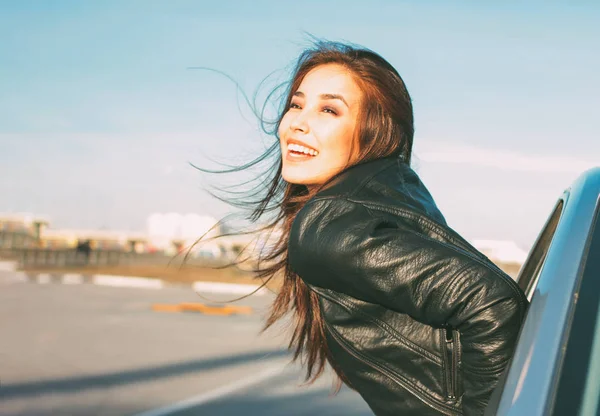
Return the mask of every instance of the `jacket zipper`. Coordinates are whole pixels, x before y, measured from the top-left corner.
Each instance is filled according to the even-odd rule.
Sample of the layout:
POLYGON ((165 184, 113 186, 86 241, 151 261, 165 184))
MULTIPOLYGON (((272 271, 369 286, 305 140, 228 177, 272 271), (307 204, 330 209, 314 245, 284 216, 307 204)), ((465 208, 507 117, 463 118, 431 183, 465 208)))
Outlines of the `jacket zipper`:
POLYGON ((458 359, 459 361, 458 352, 458 341, 455 337, 452 329, 448 327, 444 329, 445 335, 446 370, 447 392, 447 396, 449 400, 456 401, 458 397, 458 390, 457 386, 458 382, 458 359))
POLYGON ((347 341, 343 339, 339 333, 326 322, 325 323, 325 327, 331 335, 342 348, 356 359, 386 376, 393 381, 416 396, 425 403, 445 415, 452 416, 459 414, 456 409, 444 406, 442 403, 435 402, 428 398, 424 397, 422 393, 417 390, 407 382, 397 375, 369 358, 350 345, 347 341))

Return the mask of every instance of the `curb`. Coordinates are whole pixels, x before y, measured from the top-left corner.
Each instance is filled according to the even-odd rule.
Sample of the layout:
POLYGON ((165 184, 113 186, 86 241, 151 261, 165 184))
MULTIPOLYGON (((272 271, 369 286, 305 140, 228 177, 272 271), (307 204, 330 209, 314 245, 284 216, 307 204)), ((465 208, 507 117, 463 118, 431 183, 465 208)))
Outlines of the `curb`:
POLYGON ((15 272, 0 272, 0 282, 9 283, 24 283, 76 285, 81 284, 90 284, 102 286, 125 288, 160 289, 168 287, 185 286, 189 287, 196 292, 202 292, 228 294, 245 295, 255 292, 254 295, 264 295, 270 292, 265 287, 259 289, 259 285, 198 281, 191 284, 174 284, 156 278, 108 275, 99 274, 93 275, 76 274, 72 273, 64 274, 42 273, 32 273, 13 271, 15 272))

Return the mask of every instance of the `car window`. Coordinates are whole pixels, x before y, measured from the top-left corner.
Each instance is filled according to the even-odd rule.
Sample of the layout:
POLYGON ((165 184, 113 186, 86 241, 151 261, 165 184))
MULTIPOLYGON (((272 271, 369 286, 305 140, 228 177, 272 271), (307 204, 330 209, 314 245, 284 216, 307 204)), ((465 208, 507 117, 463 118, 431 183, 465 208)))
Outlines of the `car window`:
POLYGON ((600 295, 600 223, 599 214, 597 210, 593 230, 590 234, 587 252, 582 267, 580 284, 575 296, 575 307, 567 338, 565 356, 558 381, 556 397, 553 414, 558 415, 572 414, 591 415, 598 415, 598 401, 600 393, 599 373, 600 369, 600 321, 599 317, 600 295))
POLYGON ((564 204, 564 200, 560 198, 539 235, 522 268, 517 279, 518 284, 525 293, 529 301, 531 300, 539 279, 540 274, 553 237, 557 227, 564 204))

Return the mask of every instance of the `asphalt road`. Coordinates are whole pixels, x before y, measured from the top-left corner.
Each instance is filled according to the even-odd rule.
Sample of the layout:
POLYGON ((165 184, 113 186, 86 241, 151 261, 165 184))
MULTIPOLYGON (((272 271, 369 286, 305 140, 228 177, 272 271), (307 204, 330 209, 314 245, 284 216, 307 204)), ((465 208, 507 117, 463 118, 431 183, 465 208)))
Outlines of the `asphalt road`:
MULTIPOLYGON (((372 414, 362 399, 354 392, 344 388, 337 396, 329 397, 332 378, 330 373, 310 387, 301 386, 301 371, 297 366, 289 365, 290 357, 283 347, 285 341, 280 327, 259 335, 271 296, 256 296, 235 304, 253 307, 254 314, 233 316, 209 316, 196 313, 168 313, 151 311, 153 303, 206 302, 189 289, 171 288, 158 290, 102 287, 91 285, 40 284, 10 282, 10 274, 0 274, 0 416, 91 415, 179 416, 200 415, 341 415, 364 416, 372 414)), ((205 295, 214 300, 224 300, 232 296, 205 295)))

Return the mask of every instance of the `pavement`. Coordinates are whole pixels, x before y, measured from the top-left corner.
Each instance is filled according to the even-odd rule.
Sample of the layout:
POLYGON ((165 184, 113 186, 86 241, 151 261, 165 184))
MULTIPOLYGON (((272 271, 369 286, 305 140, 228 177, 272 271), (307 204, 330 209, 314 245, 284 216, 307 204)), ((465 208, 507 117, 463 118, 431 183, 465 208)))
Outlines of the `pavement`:
POLYGON ((345 388, 336 396, 330 397, 332 377, 329 373, 310 387, 302 386, 302 371, 297 365, 290 365, 290 354, 285 350, 284 323, 260 335, 272 295, 252 296, 232 304, 250 308, 253 313, 224 316, 188 312, 168 313, 154 311, 151 305, 199 302, 209 305, 223 305, 240 295, 232 293, 196 292, 190 287, 162 287, 158 290, 136 287, 117 287, 92 284, 66 284, 63 280, 42 282, 27 279, 15 272, 1 271, 0 276, 0 416, 90 415, 173 416, 206 415, 372 415, 364 401, 354 392, 345 388))

